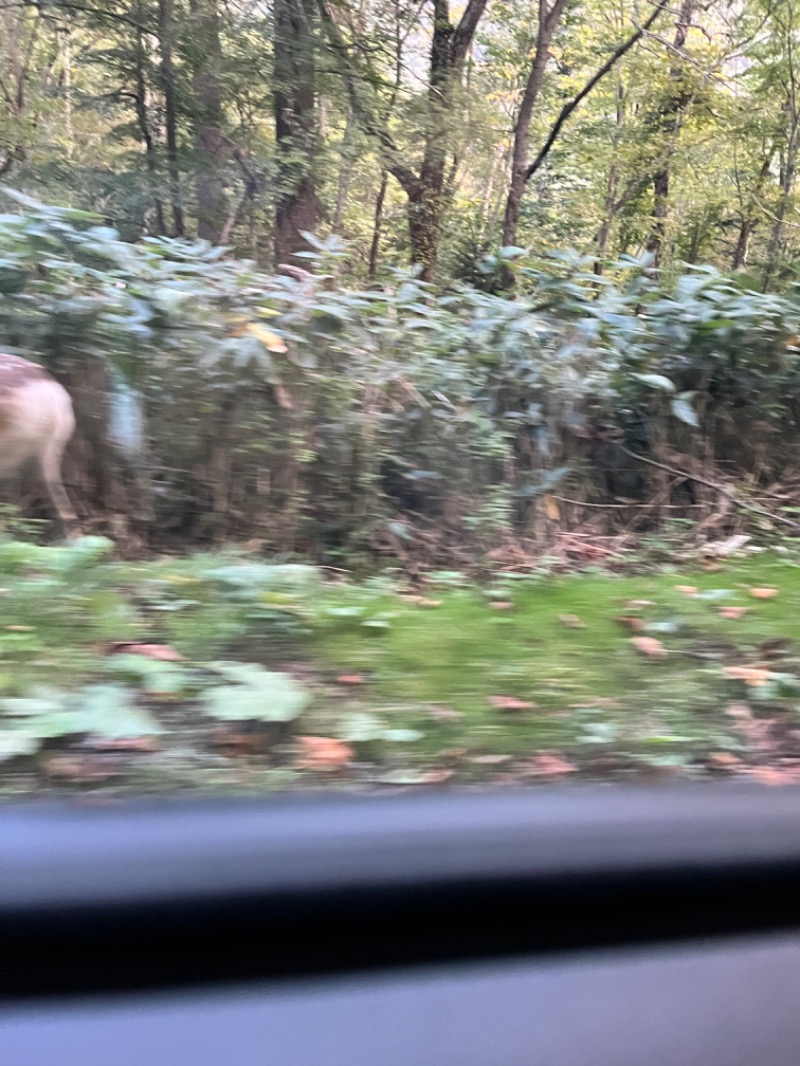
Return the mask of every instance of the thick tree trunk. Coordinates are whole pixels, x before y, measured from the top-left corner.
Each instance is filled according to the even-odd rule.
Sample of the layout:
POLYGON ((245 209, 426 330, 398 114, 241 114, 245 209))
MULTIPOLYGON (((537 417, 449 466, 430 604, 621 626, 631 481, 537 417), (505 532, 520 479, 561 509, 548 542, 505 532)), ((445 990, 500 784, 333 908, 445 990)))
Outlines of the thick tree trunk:
POLYGON ((800 134, 800 116, 795 105, 794 94, 790 93, 784 109, 789 116, 789 127, 784 164, 781 175, 781 194, 766 254, 766 262, 763 283, 763 291, 768 290, 779 264, 786 214, 792 194, 796 176, 798 141, 800 134))
POLYGON ((222 80, 223 61, 217 0, 189 0, 196 58, 193 76, 195 119, 196 189, 198 228, 198 237, 217 244, 228 215, 227 199, 225 194, 224 169, 229 156, 230 143, 224 131, 222 80))
POLYGON ((159 42, 161 57, 161 81, 164 98, 167 159, 174 236, 182 238, 185 234, 185 226, 181 192, 177 121, 177 111, 173 56, 174 21, 173 10, 173 0, 159 0, 158 10, 159 42))
POLYGON ((274 245, 276 265, 289 261, 294 253, 308 249, 302 231, 313 231, 318 224, 320 212, 315 189, 315 157, 319 139, 316 100, 315 24, 316 8, 313 0, 274 0, 274 91, 273 100, 278 166, 274 245))

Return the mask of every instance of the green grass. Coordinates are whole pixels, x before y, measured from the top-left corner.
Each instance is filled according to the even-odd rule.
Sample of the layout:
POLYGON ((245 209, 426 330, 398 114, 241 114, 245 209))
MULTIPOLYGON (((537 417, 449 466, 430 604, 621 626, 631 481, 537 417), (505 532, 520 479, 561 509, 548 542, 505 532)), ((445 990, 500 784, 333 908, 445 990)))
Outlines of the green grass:
MULTIPOLYGON (((647 577, 622 577, 601 573, 505 582, 496 592, 515 605, 512 611, 495 611, 486 595, 475 589, 438 590, 428 595, 442 600, 440 607, 410 607, 387 596, 370 607, 372 615, 386 615, 390 627, 371 638, 358 626, 332 625, 319 642, 324 656, 347 672, 366 671, 375 679, 375 700, 387 706, 447 704, 464 715, 457 731, 464 744, 491 752, 519 753, 542 745, 591 750, 603 742, 637 752, 659 751, 657 758, 669 758, 700 745, 737 747, 723 709, 730 700, 746 694, 742 683, 723 677, 724 665, 758 661, 761 641, 787 637, 786 655, 791 669, 797 620, 800 616, 800 570, 792 560, 769 554, 733 564, 715 573, 673 569, 647 577), (640 633, 660 640, 668 653, 663 660, 642 657, 631 644, 633 633, 616 620, 623 614, 640 616, 648 628, 640 633), (490 695, 512 696, 537 705, 531 710, 502 713, 489 707, 490 695), (748 589, 774 585, 780 593, 769 601, 751 598, 748 589), (737 620, 722 618, 722 606, 744 606, 748 611, 737 620), (569 629, 560 618, 577 615, 584 628, 569 629), (697 587, 699 595, 693 598, 675 589, 682 584, 697 587), (630 608, 634 601, 649 601, 653 606, 630 608)), ((432 725, 427 715, 426 748, 436 747, 445 732, 452 737, 455 730, 432 725)), ((426 715, 404 711, 403 717, 422 729, 426 715)), ((342 602, 359 601, 358 592, 344 592, 342 602)))
MULTIPOLYGON (((800 568, 793 553, 774 551, 729 562, 713 573, 696 566, 630 577, 595 571, 563 576, 497 577, 492 588, 477 588, 450 574, 431 582, 423 605, 399 591, 388 577, 350 584, 327 584, 309 568, 278 568, 230 553, 126 564, 114 561, 99 541, 79 549, 48 549, 0 541, 0 698, 30 699, 44 685, 64 693, 94 691, 101 722, 106 708, 92 687, 120 680, 163 730, 160 756, 130 756, 119 788, 128 789, 304 787, 321 779, 345 787, 371 781, 407 780, 444 768, 466 782, 513 771, 538 752, 555 751, 587 773, 611 758, 646 767, 676 767, 700 773, 710 752, 729 752, 743 763, 754 756, 725 710, 730 701, 749 699, 756 710, 800 728, 800 699, 791 683, 770 693, 724 675, 727 666, 769 661, 772 670, 789 678, 800 675, 800 568), (209 675, 208 664, 223 657, 296 671, 311 701, 290 732, 349 740, 366 713, 396 732, 391 740, 356 742, 353 765, 335 778, 301 768, 291 735, 272 745, 261 759, 207 753, 214 723, 203 717, 204 692, 219 681, 209 675), (175 647, 185 658, 168 700, 156 698, 161 679, 146 672, 121 676, 106 648, 113 641, 161 642, 175 647), (666 649, 665 658, 644 657, 631 643, 634 635, 656 638, 666 649), (491 697, 514 698, 533 707, 498 709, 491 697), (637 616, 645 628, 636 634, 618 622, 621 615, 637 616), (772 599, 752 598, 752 587, 775 587, 779 593, 772 599), (339 675, 363 675, 363 685, 342 685, 339 675), (722 607, 747 608, 740 618, 723 618, 722 607), (696 586, 699 595, 687 595, 675 586, 696 586), (564 616, 577 616, 581 628, 565 625, 564 616), (502 768, 491 759, 508 756, 502 768)), ((0 789, 13 779, 15 791, 47 787, 40 777, 8 761, 0 766, 0 789)), ((269 681, 264 683, 264 719, 270 719, 269 681)), ((9 724, 0 704, 0 733, 9 724)))

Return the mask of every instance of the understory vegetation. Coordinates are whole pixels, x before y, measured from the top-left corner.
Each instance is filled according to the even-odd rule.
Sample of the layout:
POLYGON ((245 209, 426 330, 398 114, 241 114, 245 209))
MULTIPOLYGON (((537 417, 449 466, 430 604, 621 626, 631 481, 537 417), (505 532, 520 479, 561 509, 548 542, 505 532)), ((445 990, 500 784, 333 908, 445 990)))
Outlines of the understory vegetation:
POLYGON ((484 269, 510 268, 517 282, 514 294, 491 294, 454 282, 440 289, 405 271, 364 289, 345 284, 346 249, 336 239, 317 243, 307 271, 272 276, 207 244, 151 238, 134 246, 80 211, 36 204, 14 194, 25 210, 0 217, 0 336, 5 349, 43 361, 72 392, 80 426, 66 465, 66 480, 88 531, 112 535, 122 551, 241 541, 329 565, 368 568, 387 558, 410 568, 457 565, 490 568, 595 539, 665 530, 683 521, 697 541, 745 530, 791 530, 798 468, 798 292, 760 293, 710 267, 691 269, 665 284, 641 260, 623 259, 599 276, 585 257, 555 254, 538 267, 520 251, 508 250, 484 269))

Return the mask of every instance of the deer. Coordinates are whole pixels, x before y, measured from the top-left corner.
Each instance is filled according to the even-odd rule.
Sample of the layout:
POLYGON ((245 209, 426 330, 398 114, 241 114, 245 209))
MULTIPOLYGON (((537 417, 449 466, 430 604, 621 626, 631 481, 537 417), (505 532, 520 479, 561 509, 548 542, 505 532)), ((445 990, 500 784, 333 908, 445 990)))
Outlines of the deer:
POLYGON ((39 365, 19 357, 0 353, 0 478, 8 478, 20 474, 23 467, 33 461, 38 465, 48 496, 66 538, 70 539, 79 532, 79 523, 62 481, 61 468, 64 451, 75 430, 75 419, 71 397, 66 389, 39 365))

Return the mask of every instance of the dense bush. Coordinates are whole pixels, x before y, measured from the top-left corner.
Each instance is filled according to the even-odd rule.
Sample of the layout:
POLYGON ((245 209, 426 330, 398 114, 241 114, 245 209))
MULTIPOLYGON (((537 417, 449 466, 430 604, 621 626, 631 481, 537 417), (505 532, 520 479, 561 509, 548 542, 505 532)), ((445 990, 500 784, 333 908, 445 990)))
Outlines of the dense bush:
POLYGON ((84 213, 22 201, 22 213, 0 215, 0 345, 46 363, 71 388, 78 409, 80 429, 66 476, 89 524, 156 545, 175 539, 250 538, 273 550, 352 560, 359 553, 473 555, 517 538, 546 539, 592 512, 553 496, 594 504, 616 501, 618 520, 630 520, 618 500, 649 504, 650 525, 681 507, 703 505, 695 483, 639 462, 636 453, 694 474, 762 483, 784 476, 798 449, 798 299, 749 291, 711 269, 691 269, 663 292, 643 261, 627 260, 606 268, 566 253, 537 268, 516 248, 481 268, 497 277, 499 264, 516 276, 512 297, 460 285, 439 292, 409 274, 397 274, 369 291, 351 291, 338 281, 347 252, 335 241, 318 245, 305 274, 270 276, 205 244, 149 239, 134 246, 84 213))

